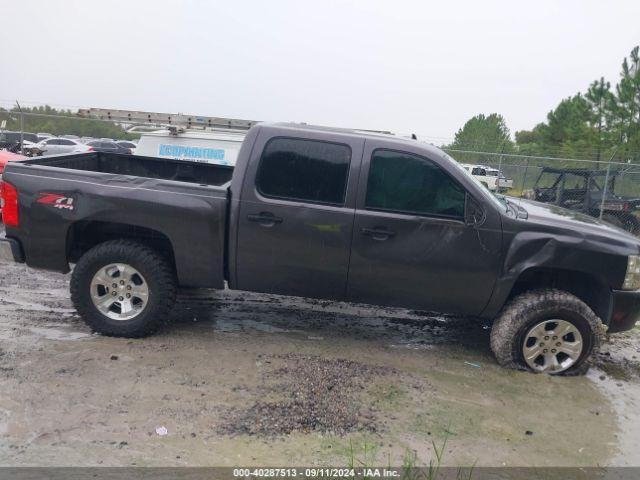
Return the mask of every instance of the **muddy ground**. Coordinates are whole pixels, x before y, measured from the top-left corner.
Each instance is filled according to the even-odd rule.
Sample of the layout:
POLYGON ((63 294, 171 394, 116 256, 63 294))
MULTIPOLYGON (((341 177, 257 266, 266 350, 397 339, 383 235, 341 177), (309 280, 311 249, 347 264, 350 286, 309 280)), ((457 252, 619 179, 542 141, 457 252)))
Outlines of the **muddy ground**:
POLYGON ((129 340, 92 335, 76 315, 68 300, 68 276, 30 270, 20 265, 0 264, 0 465, 175 466, 192 465, 348 465, 351 461, 382 465, 398 465, 414 451, 420 464, 433 459, 433 442, 440 447, 446 441, 444 463, 451 465, 639 465, 640 330, 612 336, 595 368, 585 377, 563 378, 503 370, 496 365, 488 349, 488 327, 477 320, 435 317, 419 312, 233 292, 183 291, 169 327, 149 339, 129 340))

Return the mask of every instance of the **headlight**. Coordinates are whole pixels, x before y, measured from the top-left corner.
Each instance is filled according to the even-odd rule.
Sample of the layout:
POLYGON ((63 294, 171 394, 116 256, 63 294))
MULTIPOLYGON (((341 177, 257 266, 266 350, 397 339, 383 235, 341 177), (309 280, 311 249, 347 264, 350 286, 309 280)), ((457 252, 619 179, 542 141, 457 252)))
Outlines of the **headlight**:
POLYGON ((640 256, 636 255, 631 255, 628 257, 628 261, 627 268, 625 278, 623 284, 623 289, 628 290, 636 290, 640 289, 640 256))

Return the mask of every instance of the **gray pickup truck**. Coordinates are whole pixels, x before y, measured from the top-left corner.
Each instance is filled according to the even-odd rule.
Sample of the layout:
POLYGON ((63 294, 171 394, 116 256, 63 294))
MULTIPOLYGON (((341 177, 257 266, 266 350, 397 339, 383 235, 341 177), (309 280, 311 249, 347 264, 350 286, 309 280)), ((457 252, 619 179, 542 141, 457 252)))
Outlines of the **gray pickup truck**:
POLYGON ((105 335, 137 337, 151 333, 167 320, 178 287, 228 288, 250 291, 402 307, 494 319, 490 345, 500 365, 556 374, 584 373, 600 345, 605 327, 611 332, 632 328, 640 313, 640 242, 626 232, 590 217, 551 205, 494 196, 448 155, 434 147, 413 140, 356 131, 284 124, 261 124, 248 131, 234 168, 200 163, 104 153, 53 156, 8 164, 4 173, 2 192, 6 236, 0 242, 0 257, 36 268, 67 272, 74 263, 70 289, 73 305, 92 329, 105 335))

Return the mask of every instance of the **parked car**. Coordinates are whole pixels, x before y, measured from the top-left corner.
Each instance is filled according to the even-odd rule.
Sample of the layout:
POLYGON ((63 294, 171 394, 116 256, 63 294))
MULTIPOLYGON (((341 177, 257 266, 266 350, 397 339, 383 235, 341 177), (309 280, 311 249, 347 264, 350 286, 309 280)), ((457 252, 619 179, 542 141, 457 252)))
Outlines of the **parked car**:
POLYGON ((137 147, 137 144, 131 141, 122 140, 120 141, 116 141, 116 143, 120 146, 124 148, 128 148, 131 152, 134 155, 137 147))
POLYGON ((37 135, 29 132, 9 131, 0 131, 0 141, 13 142, 20 142, 21 138, 26 141, 29 141, 34 143, 38 143, 37 135))
POLYGON ((640 316, 640 239, 589 216, 555 206, 494 196, 453 159, 439 149, 420 142, 357 131, 284 124, 259 124, 248 131, 234 167, 189 161, 98 153, 16 161, 6 168, 3 186, 6 238, 0 240, 0 257, 36 268, 67 272, 74 263, 70 286, 73 305, 90 328, 105 335, 132 337, 148 335, 166 322, 179 286, 233 289, 435 311, 494 320, 490 345, 500 365, 554 374, 582 374, 597 354, 606 325, 610 333, 632 328, 640 316))
POLYGON ((38 148, 41 150, 43 155, 52 155, 64 153, 78 153, 90 151, 90 148, 78 140, 59 137, 52 138, 49 138, 42 141, 38 144, 38 148))
POLYGON ((5 167, 8 162, 17 161, 21 161, 29 158, 23 155, 17 154, 7 151, 0 150, 0 179, 5 167))
POLYGON ((22 148, 18 150, 28 157, 39 156, 43 153, 40 148, 39 143, 35 143, 25 140, 24 140, 22 144, 22 148))
MULTIPOLYGON (((0 180, 2 179, 2 175, 5 167, 8 162, 21 161, 27 159, 27 157, 22 155, 16 154, 8 151, 0 150, 0 180)), ((0 202, 0 222, 2 218, 2 202, 0 202)), ((1 183, 0 188, 1 190, 1 183)))
POLYGON ((640 198, 627 197, 616 194, 616 181, 622 173, 618 171, 595 170, 580 168, 558 168, 544 167, 541 171, 532 190, 525 193, 529 198, 541 202, 554 204, 574 211, 578 211, 594 217, 599 217, 602 208, 602 219, 618 227, 635 234, 640 233, 640 220, 634 213, 640 211, 640 198), (604 186, 608 174, 608 183, 605 195, 604 186))
POLYGON ((25 145, 29 145, 33 143, 37 143, 37 137, 34 133, 24 132, 6 131, 0 131, 0 149, 4 149, 14 153, 21 153, 21 147, 22 149, 21 140, 25 145))
POLYGON ((37 133, 37 137, 38 141, 39 142, 48 138, 52 138, 56 136, 55 135, 48 133, 37 133))
POLYGON ((86 145, 93 151, 109 153, 132 154, 131 149, 121 146, 117 142, 110 141, 92 140, 94 141, 87 142, 86 145))
POLYGON ((503 192, 513 188, 513 179, 508 179, 497 169, 482 165, 476 165, 462 164, 463 168, 470 172, 479 182, 491 191, 499 192, 503 192))

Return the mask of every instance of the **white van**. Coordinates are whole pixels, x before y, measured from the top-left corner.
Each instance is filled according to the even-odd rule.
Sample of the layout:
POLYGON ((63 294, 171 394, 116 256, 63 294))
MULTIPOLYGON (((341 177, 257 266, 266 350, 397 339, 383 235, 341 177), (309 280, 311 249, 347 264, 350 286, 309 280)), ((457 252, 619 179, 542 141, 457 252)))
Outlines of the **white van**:
POLYGON ((143 133, 135 150, 135 155, 159 157, 178 160, 184 160, 234 166, 236 161, 239 150, 247 131, 235 130, 186 130, 173 132, 168 129, 143 133))

